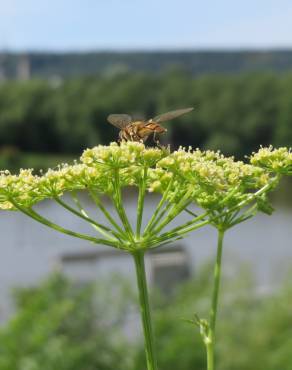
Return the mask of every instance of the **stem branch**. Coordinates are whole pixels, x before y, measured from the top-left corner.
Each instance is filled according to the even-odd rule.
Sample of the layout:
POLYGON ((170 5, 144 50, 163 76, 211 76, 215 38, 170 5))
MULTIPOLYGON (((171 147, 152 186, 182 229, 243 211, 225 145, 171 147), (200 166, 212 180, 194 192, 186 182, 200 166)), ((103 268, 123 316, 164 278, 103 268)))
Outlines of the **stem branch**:
POLYGON ((143 177, 139 186, 138 204, 137 209, 137 219, 136 230, 136 234, 138 238, 140 237, 142 222, 143 215, 144 203, 146 187, 146 181, 148 168, 146 167, 144 167, 143 172, 143 177))
POLYGON ((83 208, 81 208, 81 212, 76 211, 76 210, 69 205, 67 204, 58 197, 55 197, 54 200, 61 206, 70 212, 86 221, 90 223, 92 227, 96 230, 101 234, 109 239, 114 240, 110 234, 107 232, 112 232, 109 228, 97 222, 89 217, 83 208))
POLYGON ((118 214, 125 229, 125 231, 128 237, 132 242, 133 240, 133 232, 129 221, 124 208, 122 200, 121 187, 120 180, 119 169, 114 169, 114 179, 113 186, 114 188, 113 201, 118 214))
POLYGON ((107 210, 98 196, 94 191, 93 189, 89 188, 88 190, 90 195, 92 199, 96 205, 101 211, 107 219, 111 224, 125 240, 127 237, 125 233, 122 229, 117 223, 111 215, 107 210))
POLYGON ((78 233, 68 229, 61 227, 61 226, 54 223, 46 218, 42 216, 31 208, 25 208, 17 204, 13 199, 9 199, 10 202, 20 211, 37 221, 51 228, 64 234, 65 234, 92 242, 96 244, 102 244, 110 246, 117 248, 119 248, 119 245, 113 241, 112 241, 105 239, 101 239, 97 238, 84 234, 78 233))

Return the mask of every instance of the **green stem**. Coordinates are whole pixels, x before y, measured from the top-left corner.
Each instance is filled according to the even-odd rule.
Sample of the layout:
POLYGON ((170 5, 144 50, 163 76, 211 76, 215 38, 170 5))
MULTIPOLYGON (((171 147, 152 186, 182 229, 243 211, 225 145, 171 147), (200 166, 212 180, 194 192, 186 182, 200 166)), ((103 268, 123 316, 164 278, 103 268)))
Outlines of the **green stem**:
POLYGON ((127 235, 130 240, 133 241, 133 232, 129 221, 124 208, 122 200, 121 187, 120 180, 119 169, 114 169, 114 180, 113 185, 114 189, 113 200, 115 207, 124 227, 127 235))
POLYGON ((101 211, 105 216, 107 219, 111 224, 117 230, 119 234, 123 236, 124 239, 127 239, 127 237, 125 233, 122 229, 117 223, 111 215, 104 206, 98 196, 94 191, 94 190, 89 188, 88 190, 90 195, 92 199, 96 205, 101 211))
POLYGON ((90 241, 96 244, 101 244, 111 246, 117 248, 119 248, 119 244, 115 242, 109 240, 97 238, 87 235, 75 232, 68 229, 62 227, 45 218, 39 214, 31 208, 26 208, 19 205, 12 199, 8 199, 17 209, 33 219, 59 232, 75 237, 89 241, 90 241))
POLYGON ((181 238, 186 234, 191 231, 193 231, 204 226, 209 224, 209 220, 205 220, 205 221, 199 223, 199 222, 196 223, 192 226, 186 229, 180 229, 176 228, 177 231, 172 230, 158 236, 152 236, 148 239, 147 240, 148 245, 149 243, 149 248, 151 248, 158 244, 162 243, 168 240, 170 240, 174 238, 181 238))
POLYGON ((238 209, 240 209, 254 200, 261 195, 269 190, 278 182, 280 178, 279 174, 277 175, 271 179, 269 183, 265 185, 257 191, 249 196, 248 198, 242 201, 237 205, 233 207, 226 211, 227 215, 228 214, 238 209))
POLYGON ((76 211, 76 210, 57 197, 53 199, 61 206, 70 212, 88 222, 92 225, 95 230, 96 230, 101 234, 111 240, 116 240, 112 238, 112 236, 107 231, 112 232, 109 228, 103 225, 98 223, 90 218, 84 210, 82 208, 81 212, 76 211))
POLYGON ((257 210, 257 204, 254 204, 244 212, 238 217, 236 215, 228 220, 227 219, 228 228, 230 228, 236 225, 245 221, 254 216, 257 210))
MULTIPOLYGON (((227 219, 229 216, 232 217, 232 214, 238 212, 244 207, 266 192, 273 188, 274 185, 280 180, 281 176, 278 174, 273 178, 271 179, 269 183, 265 185, 257 191, 254 193, 249 194, 249 196, 236 205, 235 205, 229 209, 227 209, 218 215, 214 217, 212 217, 211 223, 216 226, 222 223, 222 218, 224 217, 227 219)), ((221 204, 224 204, 229 197, 230 197, 230 195, 226 195, 228 196, 223 200, 221 204)), ((232 223, 229 227, 234 225, 232 223)))
POLYGON ((221 275, 221 267, 222 257, 223 241, 225 230, 223 229, 218 229, 218 233, 217 252, 216 262, 214 272, 214 282, 211 307, 209 327, 208 336, 205 341, 207 353, 207 370, 214 370, 214 357, 215 337, 216 321, 217 317, 218 301, 220 285, 221 275))
POLYGON ((144 335, 145 347, 147 366, 147 370, 157 370, 157 363, 155 351, 154 340, 151 317, 147 285, 145 270, 144 257, 144 251, 136 251, 132 254, 135 262, 137 282, 139 294, 140 311, 142 322, 144 335))
POLYGON ((152 215, 144 231, 144 235, 148 233, 152 228, 156 226, 156 222, 161 210, 165 204, 170 190, 174 180, 172 178, 169 183, 166 190, 165 191, 152 215))
POLYGON ((186 223, 172 229, 168 232, 161 234, 161 236, 165 236, 171 234, 171 235, 174 234, 182 236, 183 235, 188 232, 192 231, 198 228, 198 224, 199 226, 200 227, 208 224, 211 222, 207 219, 206 221, 205 219, 208 214, 207 212, 203 214, 202 214, 191 220, 187 222, 186 223), (200 223, 198 222, 202 220, 204 221, 200 223))
POLYGON ((214 346, 210 343, 211 344, 206 344, 207 358, 207 370, 214 370, 214 346))
POLYGON ((166 213, 169 212, 170 208, 172 208, 173 205, 169 202, 167 204, 166 202, 163 208, 159 213, 156 218, 154 223, 153 223, 149 229, 149 233, 151 233, 154 228, 158 225, 163 218, 166 213))
POLYGON ((146 166, 143 171, 143 177, 140 184, 139 189, 138 203, 137 210, 137 217, 136 234, 138 238, 140 237, 142 222, 143 215, 144 203, 146 187, 146 181, 148 168, 146 166))
POLYGON ((214 285, 213 290, 212 303, 210 317, 210 327, 214 335, 216 324, 217 311, 218 303, 218 299, 220 286, 221 272, 222 253, 223 245, 223 240, 225 231, 221 229, 218 230, 217 254, 215 267, 214 272, 214 285))
POLYGON ((178 202, 174 204, 167 215, 161 223, 153 230, 152 229, 153 234, 157 234, 176 217, 190 204, 190 201, 188 200, 188 196, 191 191, 190 191, 180 198, 178 202))

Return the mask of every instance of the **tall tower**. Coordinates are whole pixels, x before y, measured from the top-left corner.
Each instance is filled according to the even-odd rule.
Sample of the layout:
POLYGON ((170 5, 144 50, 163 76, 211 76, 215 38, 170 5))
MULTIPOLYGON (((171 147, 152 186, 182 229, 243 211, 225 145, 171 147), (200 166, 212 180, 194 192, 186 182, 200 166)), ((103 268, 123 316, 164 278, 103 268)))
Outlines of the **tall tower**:
POLYGON ((18 80, 25 81, 29 80, 30 78, 31 73, 30 68, 30 60, 28 55, 26 54, 21 54, 18 59, 17 70, 17 76, 18 80))
POLYGON ((0 83, 6 80, 5 65, 4 67, 5 56, 3 52, 0 52, 0 83))

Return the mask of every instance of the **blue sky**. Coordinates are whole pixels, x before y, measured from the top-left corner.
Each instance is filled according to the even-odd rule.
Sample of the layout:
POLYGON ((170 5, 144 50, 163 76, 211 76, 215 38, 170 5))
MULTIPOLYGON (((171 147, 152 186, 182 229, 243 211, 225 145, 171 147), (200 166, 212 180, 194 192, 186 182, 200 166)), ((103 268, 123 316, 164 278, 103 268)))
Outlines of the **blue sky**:
POLYGON ((0 0, 0 49, 17 50, 53 50, 57 51, 107 49, 188 49, 224 48, 287 48, 292 47, 292 0, 205 0, 199 1, 191 0, 10 0, 0 0))

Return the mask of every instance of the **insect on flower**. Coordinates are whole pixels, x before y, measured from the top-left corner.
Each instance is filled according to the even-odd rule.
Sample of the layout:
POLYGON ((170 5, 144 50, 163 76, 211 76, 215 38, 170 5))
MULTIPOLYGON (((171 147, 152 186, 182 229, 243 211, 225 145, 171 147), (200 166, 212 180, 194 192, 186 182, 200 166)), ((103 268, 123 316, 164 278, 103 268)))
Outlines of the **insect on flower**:
POLYGON ((155 141, 156 134, 161 134, 167 131, 160 123, 171 120, 180 116, 193 110, 193 108, 185 108, 168 112, 157 116, 148 120, 140 120, 134 121, 130 115, 124 114, 110 114, 107 118, 108 122, 120 129, 119 136, 120 141, 141 141, 145 142, 152 133, 155 141))

